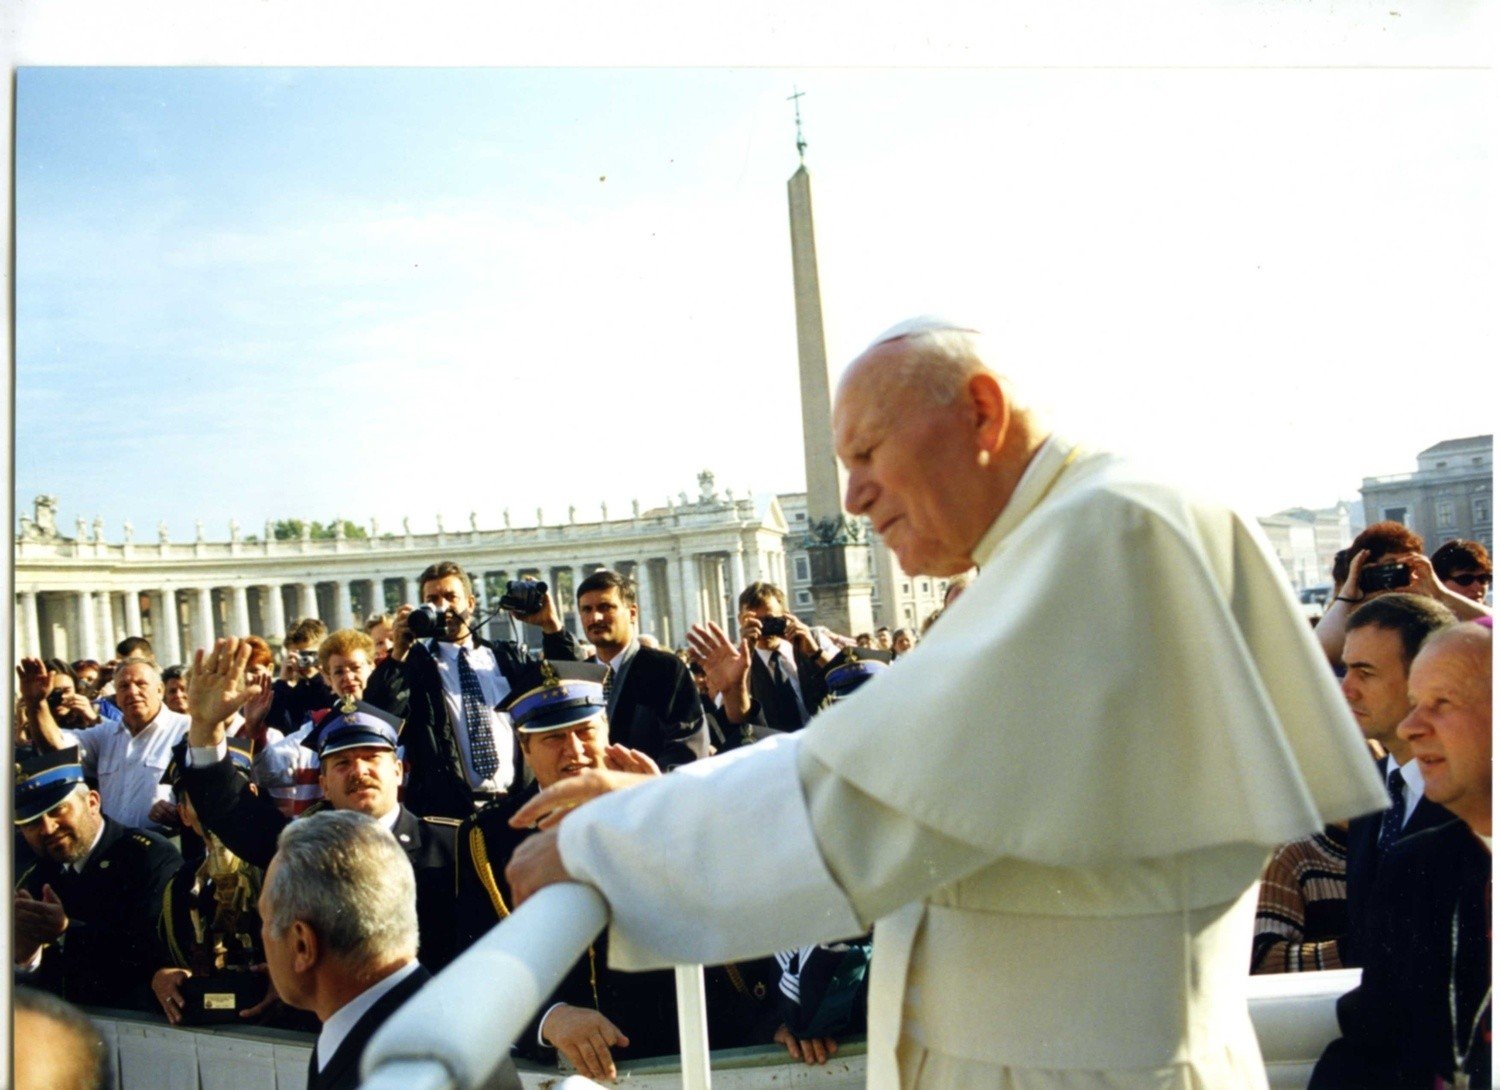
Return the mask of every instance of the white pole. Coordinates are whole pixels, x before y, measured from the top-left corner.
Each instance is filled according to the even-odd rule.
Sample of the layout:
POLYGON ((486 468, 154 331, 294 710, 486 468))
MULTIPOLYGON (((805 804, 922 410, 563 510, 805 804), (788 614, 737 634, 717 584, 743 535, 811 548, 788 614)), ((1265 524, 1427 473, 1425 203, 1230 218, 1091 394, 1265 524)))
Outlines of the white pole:
POLYGON ((706 1002, 703 969, 701 965, 679 966, 674 969, 676 984, 679 1042, 681 1058, 682 1082, 684 1090, 710 1090, 711 1082, 706 1013, 706 1002))

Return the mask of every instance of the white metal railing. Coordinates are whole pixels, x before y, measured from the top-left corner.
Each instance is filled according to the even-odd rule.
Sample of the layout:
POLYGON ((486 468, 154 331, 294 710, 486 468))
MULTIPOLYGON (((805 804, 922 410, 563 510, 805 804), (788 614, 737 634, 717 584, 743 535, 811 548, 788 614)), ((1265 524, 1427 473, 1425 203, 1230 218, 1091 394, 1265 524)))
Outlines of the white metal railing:
MULTIPOLYGON (((496 1085, 512 1044, 607 922, 607 905, 594 889, 574 882, 545 887, 476 943, 401 1007, 372 1038, 362 1058, 363 1090, 481 1090, 496 1085)), ((683 1090, 710 1090, 706 1008, 701 965, 676 968, 678 1018, 683 1090)))

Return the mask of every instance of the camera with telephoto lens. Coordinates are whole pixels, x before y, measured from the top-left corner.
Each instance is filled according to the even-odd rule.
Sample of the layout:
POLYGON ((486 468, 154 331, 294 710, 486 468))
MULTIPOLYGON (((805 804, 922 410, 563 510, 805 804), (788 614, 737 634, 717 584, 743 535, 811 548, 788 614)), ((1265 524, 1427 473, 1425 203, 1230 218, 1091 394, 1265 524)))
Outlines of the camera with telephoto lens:
POLYGON ((1361 569, 1358 581, 1359 590, 1366 593, 1374 591, 1397 590, 1407 587, 1410 582, 1410 570, 1407 565, 1399 563, 1387 563, 1361 569))
POLYGON ((787 629, 787 616, 768 616, 760 619, 760 629, 762 638, 777 637, 785 637, 787 629))
POLYGON ((548 587, 547 582, 532 580, 512 580, 507 582, 505 592, 498 603, 500 609, 525 617, 539 612, 543 607, 548 587))
POLYGON ((416 638, 443 637, 446 632, 445 610, 430 603, 424 603, 414 608, 406 618, 409 631, 416 638))

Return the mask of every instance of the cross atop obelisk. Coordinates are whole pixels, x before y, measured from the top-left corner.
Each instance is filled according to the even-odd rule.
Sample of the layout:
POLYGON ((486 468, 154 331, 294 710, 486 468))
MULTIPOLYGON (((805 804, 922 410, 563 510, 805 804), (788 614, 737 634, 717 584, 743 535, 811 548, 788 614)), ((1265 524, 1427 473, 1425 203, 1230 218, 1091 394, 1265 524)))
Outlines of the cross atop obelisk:
POLYGON ((816 622, 848 634, 872 630, 871 588, 859 524, 843 519, 842 498, 845 477, 834 451, 831 418, 831 394, 823 327, 810 190, 800 115, 800 90, 790 96, 796 112, 799 167, 788 182, 788 189, 807 492, 808 550, 816 622))
POLYGON ((802 133, 802 125, 800 115, 800 99, 804 93, 797 90, 794 84, 794 93, 787 99, 794 103, 797 139, 796 144, 799 156, 799 164, 805 163, 805 151, 807 146, 802 133))

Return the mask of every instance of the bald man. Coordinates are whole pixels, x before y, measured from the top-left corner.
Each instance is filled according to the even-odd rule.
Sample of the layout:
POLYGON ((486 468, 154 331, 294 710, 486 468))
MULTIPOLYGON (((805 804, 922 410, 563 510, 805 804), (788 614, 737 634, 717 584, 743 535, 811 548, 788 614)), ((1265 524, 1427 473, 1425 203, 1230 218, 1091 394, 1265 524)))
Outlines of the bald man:
MULTIPOLYGON (((802 730, 591 802, 523 845, 509 869, 516 894, 568 877, 595 885, 610 902, 612 963, 632 968, 715 961, 849 936, 876 922, 869 1011, 870 1087, 1263 1087, 1266 1082, 1244 996, 1256 878, 1271 847, 1385 803, 1359 734, 1255 521, 1143 477, 1116 458, 1052 433, 1012 383, 989 368, 975 331, 927 318, 890 329, 850 365, 839 386, 834 415, 836 448, 849 473, 846 508, 871 522, 908 574, 950 578, 977 565, 981 573, 918 648, 802 730)), ((749 651, 726 640, 704 652, 710 669, 749 651)))

